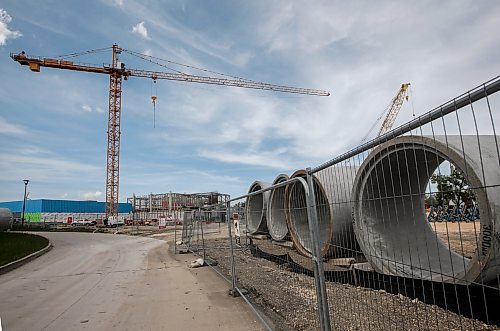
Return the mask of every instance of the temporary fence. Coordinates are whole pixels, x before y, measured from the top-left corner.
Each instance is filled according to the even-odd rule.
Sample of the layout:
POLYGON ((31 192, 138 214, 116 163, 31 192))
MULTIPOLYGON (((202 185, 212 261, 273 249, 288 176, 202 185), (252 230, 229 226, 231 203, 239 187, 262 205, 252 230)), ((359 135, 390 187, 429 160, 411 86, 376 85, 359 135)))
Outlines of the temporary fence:
POLYGON ((232 293, 242 295, 252 306, 267 328, 318 329, 324 330, 449 329, 459 330, 499 328, 500 322, 500 148, 496 128, 500 121, 499 76, 422 115, 401 126, 317 167, 299 170, 289 176, 281 175, 271 184, 258 181, 251 185, 249 193, 212 208, 226 211, 227 223, 218 232, 206 233, 213 226, 204 221, 202 216, 184 220, 182 238, 183 245, 201 256, 230 282, 232 293), (237 206, 243 206, 246 213, 232 212, 237 206))

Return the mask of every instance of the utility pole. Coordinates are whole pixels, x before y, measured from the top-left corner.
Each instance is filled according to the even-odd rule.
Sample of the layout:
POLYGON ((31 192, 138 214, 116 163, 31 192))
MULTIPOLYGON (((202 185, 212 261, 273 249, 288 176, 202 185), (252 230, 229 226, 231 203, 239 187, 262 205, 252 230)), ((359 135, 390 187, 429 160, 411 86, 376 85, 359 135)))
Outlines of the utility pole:
POLYGON ((22 227, 24 227, 25 215, 25 209, 26 201, 27 195, 26 197, 27 191, 27 186, 29 182, 29 180, 27 179, 23 180, 23 181, 25 185, 24 194, 23 202, 22 217, 22 227))

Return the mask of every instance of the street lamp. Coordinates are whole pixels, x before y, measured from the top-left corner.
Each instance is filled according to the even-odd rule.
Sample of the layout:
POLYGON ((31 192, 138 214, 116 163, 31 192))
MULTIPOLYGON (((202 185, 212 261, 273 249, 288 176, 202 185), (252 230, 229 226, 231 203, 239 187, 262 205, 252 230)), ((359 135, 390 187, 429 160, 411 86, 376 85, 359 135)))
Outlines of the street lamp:
POLYGON ((22 219, 22 227, 24 227, 25 215, 26 196, 27 190, 27 186, 29 182, 29 180, 27 179, 23 180, 23 181, 25 185, 24 196, 23 202, 22 219))

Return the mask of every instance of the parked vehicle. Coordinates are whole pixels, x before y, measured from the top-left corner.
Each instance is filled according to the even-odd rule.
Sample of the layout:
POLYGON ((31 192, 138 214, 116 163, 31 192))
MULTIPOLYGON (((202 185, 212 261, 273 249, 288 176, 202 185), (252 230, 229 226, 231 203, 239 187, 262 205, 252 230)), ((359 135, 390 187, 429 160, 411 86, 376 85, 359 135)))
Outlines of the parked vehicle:
POLYGON ((93 221, 86 219, 82 219, 78 220, 74 220, 72 223, 73 226, 89 226, 96 225, 97 222, 95 220, 93 221))
POLYGON ((107 224, 106 225, 110 227, 116 227, 125 225, 125 220, 123 216, 109 216, 107 220, 107 224))

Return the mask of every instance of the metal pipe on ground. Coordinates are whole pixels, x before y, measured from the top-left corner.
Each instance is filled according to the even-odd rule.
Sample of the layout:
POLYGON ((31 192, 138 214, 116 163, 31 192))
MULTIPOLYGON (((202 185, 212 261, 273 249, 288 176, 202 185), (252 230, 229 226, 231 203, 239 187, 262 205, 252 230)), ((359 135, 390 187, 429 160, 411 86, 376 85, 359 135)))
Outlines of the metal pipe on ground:
POLYGON ((500 182, 499 157, 496 143, 500 138, 496 136, 440 136, 432 137, 402 136, 382 144, 371 152, 361 166, 356 177, 353 189, 353 220, 355 233, 362 250, 374 269, 384 274, 438 281, 461 283, 478 282, 482 283, 495 282, 500 270, 500 182), (452 250, 439 239, 427 219, 424 207, 424 200, 429 179, 438 166, 446 160, 451 163, 463 173, 474 193, 480 212, 480 225, 474 239, 475 254, 469 259, 452 250))
MULTIPOLYGON (((289 233, 288 228, 286 217, 285 206, 285 186, 279 187, 272 190, 269 197, 267 220, 267 226, 269 233, 274 240, 281 241, 287 239, 289 233)), ((289 179, 289 176, 285 174, 279 174, 273 182, 272 186, 273 185, 283 182, 289 179)))
MULTIPOLYGON (((357 167, 338 167, 334 166, 314 174, 313 179, 315 194, 315 203, 318 216, 319 230, 319 240, 322 257, 338 257, 355 256, 358 248, 352 229, 350 197, 353 181, 357 167)), ((295 247, 300 254, 311 257, 312 245, 309 229, 305 199, 305 193, 303 187, 295 182, 286 187, 285 194, 287 220, 290 235, 295 247)), ((290 178, 300 177, 306 178, 306 170, 297 170, 290 178)))
MULTIPOLYGON (((246 223, 246 227, 249 234, 253 234, 266 233, 268 232, 266 219, 267 209, 269 198, 270 191, 265 191, 265 192, 247 197, 245 207, 246 205, 245 213, 246 223)), ((259 181, 255 181, 250 187, 248 193, 256 192, 257 191, 268 188, 270 184, 265 182, 259 181)))

